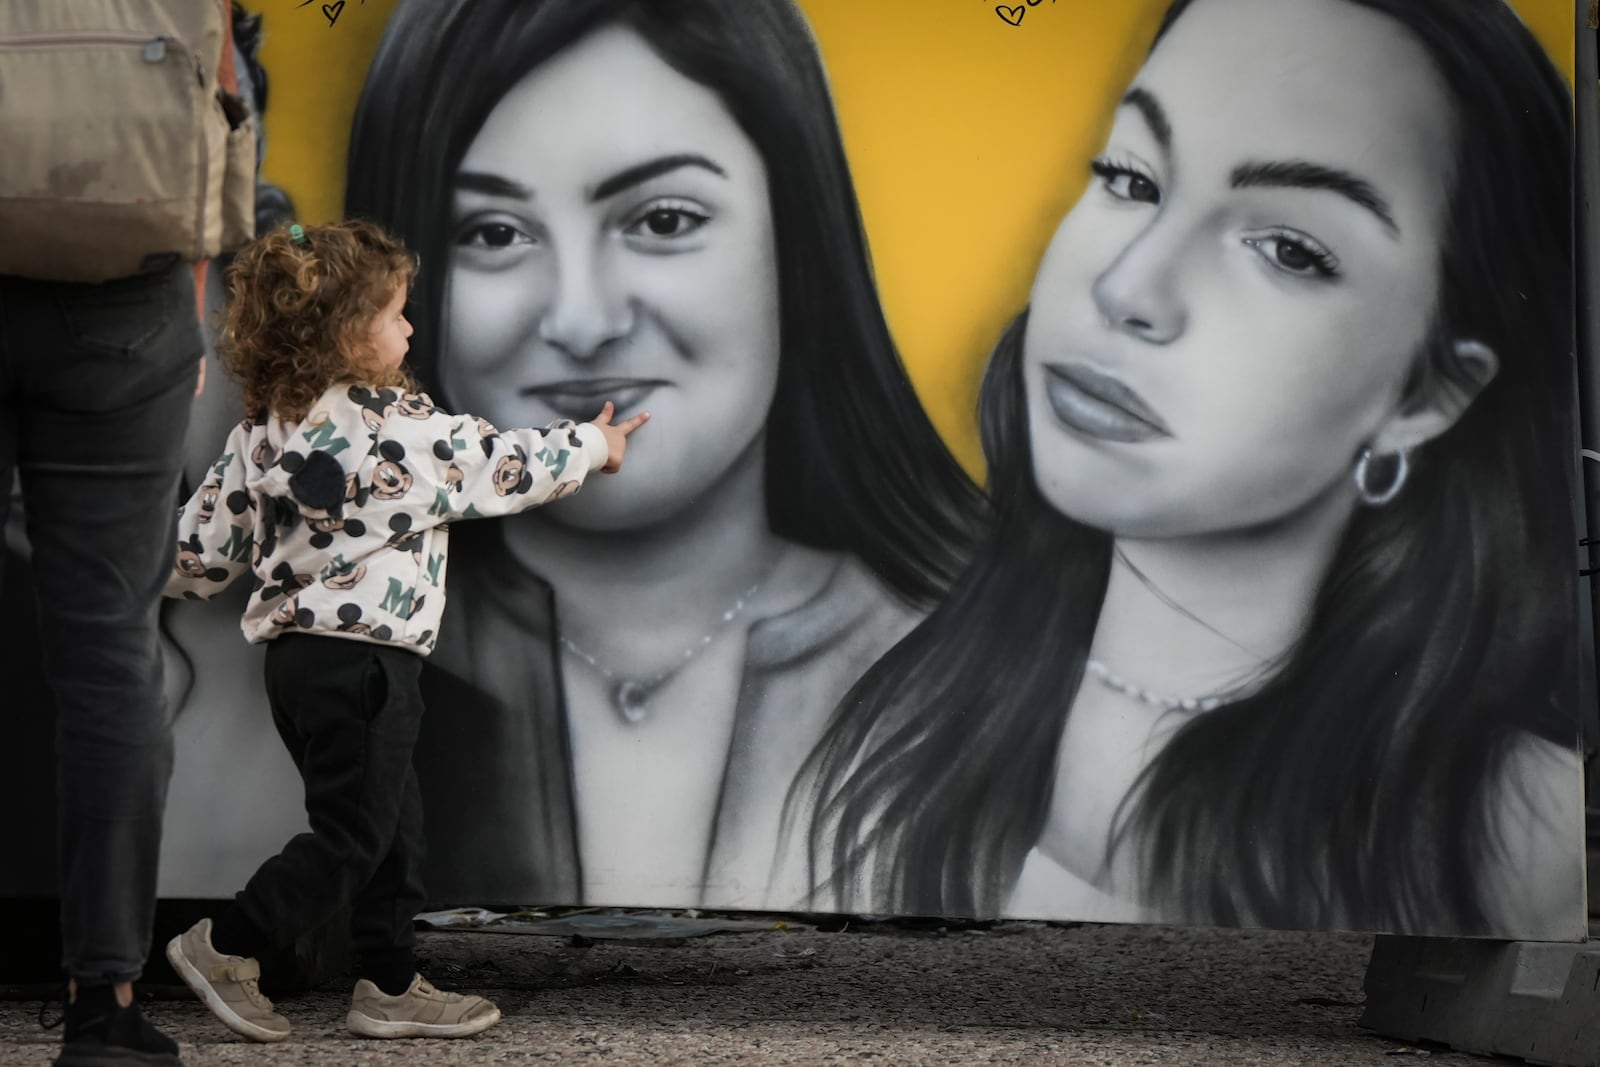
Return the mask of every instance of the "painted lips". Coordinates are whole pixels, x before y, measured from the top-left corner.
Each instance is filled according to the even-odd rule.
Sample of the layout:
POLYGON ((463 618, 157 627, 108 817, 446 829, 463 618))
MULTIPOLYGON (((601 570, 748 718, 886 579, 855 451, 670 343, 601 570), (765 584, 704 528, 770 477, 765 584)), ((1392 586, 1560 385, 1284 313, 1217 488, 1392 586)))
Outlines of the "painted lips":
POLYGON ((1123 443, 1135 443, 1173 436, 1172 431, 1158 413, 1133 389, 1113 376, 1081 362, 1044 364, 1046 395, 1051 407, 1059 421, 1071 431, 1101 440, 1123 443))
POLYGON ((520 396, 539 398, 561 417, 580 422, 590 420, 599 414, 608 399, 615 405, 615 416, 620 419, 630 411, 639 407, 657 389, 670 383, 659 380, 610 378, 559 381, 520 389, 520 396))

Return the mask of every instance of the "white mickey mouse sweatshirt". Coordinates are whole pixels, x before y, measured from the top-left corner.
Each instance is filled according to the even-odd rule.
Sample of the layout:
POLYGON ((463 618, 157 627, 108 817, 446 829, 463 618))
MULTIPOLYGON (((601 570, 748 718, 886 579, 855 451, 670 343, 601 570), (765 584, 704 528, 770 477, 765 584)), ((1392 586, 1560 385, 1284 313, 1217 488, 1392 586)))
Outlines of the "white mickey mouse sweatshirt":
POLYGON ((445 600, 448 524, 459 520, 509 515, 571 494, 608 459, 608 446, 598 426, 562 420, 544 429, 498 430, 483 420, 437 409, 426 395, 342 384, 325 391, 299 425, 270 418, 260 425, 246 419, 235 428, 203 483, 179 511, 176 560, 165 596, 210 599, 248 570, 254 571, 253 589, 241 623, 247 641, 259 644, 285 632, 305 632, 396 644, 427 656, 435 644, 445 600))

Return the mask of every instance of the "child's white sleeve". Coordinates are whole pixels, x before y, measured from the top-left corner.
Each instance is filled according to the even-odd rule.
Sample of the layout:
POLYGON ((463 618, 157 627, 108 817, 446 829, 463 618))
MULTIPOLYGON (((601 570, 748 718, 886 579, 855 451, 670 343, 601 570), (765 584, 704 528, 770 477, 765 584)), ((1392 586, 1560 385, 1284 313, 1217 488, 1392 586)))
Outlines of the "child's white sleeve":
POLYGON ((597 425, 563 420, 543 429, 498 430, 487 422, 470 415, 454 415, 435 408, 424 420, 396 413, 389 417, 379 439, 402 435, 414 478, 425 482, 434 499, 427 514, 439 522, 502 516, 524 511, 576 492, 590 474, 603 468, 609 457, 609 446, 597 425))
POLYGON ((164 596, 206 600, 220 593, 250 567, 256 526, 256 505, 246 487, 249 422, 245 422, 231 432, 222 454, 213 464, 197 490, 178 511, 175 562, 164 591, 164 596))

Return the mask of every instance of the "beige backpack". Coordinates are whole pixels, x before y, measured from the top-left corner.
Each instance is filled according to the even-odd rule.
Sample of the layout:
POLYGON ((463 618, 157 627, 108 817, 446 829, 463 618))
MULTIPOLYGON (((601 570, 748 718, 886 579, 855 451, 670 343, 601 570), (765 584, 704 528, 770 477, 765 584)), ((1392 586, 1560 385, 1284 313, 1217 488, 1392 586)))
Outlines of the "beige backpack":
POLYGON ((228 0, 0 0, 0 274, 47 280, 97 282, 133 275, 166 263, 203 260, 238 247, 253 237, 256 151, 255 120, 244 100, 220 87, 217 76, 228 15, 228 0))

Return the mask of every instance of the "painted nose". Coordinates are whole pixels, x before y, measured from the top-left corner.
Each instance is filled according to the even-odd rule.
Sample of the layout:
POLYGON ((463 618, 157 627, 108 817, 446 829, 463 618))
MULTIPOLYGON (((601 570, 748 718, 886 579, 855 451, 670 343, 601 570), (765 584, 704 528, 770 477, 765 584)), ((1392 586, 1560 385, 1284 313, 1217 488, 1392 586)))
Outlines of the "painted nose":
POLYGON ((602 256, 581 256, 561 265, 554 299, 538 323, 538 334, 540 339, 575 359, 594 359, 610 344, 628 335, 632 331, 634 315, 631 304, 621 293, 602 256))
POLYGON ((1092 296, 1102 318, 1110 328, 1152 344, 1168 344, 1180 337, 1186 327, 1186 312, 1179 296, 1177 278, 1181 250, 1175 242, 1165 241, 1151 228, 1125 248, 1093 284, 1092 296))

